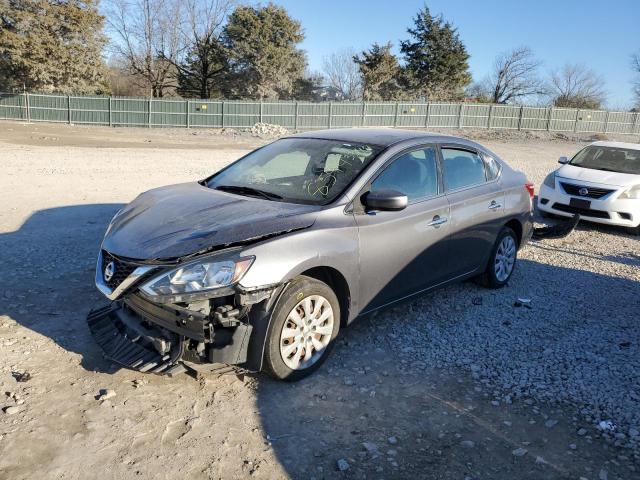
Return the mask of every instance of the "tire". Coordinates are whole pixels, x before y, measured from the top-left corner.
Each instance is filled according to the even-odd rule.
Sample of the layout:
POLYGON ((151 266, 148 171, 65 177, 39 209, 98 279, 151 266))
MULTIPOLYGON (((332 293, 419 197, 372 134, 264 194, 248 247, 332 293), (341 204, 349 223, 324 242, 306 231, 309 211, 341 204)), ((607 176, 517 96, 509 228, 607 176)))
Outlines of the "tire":
POLYGON ((318 369, 329 355, 340 328, 340 304, 334 292, 327 284, 307 276, 299 276, 288 285, 274 307, 266 339, 264 363, 264 371, 276 379, 288 381, 296 381, 306 377, 318 369), (310 320, 307 312, 316 313, 310 320), (296 335, 290 337, 286 336, 287 331, 296 335), (305 360, 308 354, 310 359, 305 360), (296 357, 298 365, 296 369, 296 357))
POLYGON ((490 257, 486 270, 478 278, 479 283, 488 288, 496 289, 504 287, 508 282, 515 269, 515 265, 517 260, 518 240, 514 231, 508 227, 503 227, 497 238, 490 257), (511 259, 510 270, 505 262, 497 262, 498 257, 506 249, 507 247, 507 253, 511 259), (499 263, 501 263, 504 270, 499 269, 499 263))
POLYGON ((637 236, 640 236, 640 225, 639 225, 635 227, 627 227, 626 229, 629 234, 637 236))

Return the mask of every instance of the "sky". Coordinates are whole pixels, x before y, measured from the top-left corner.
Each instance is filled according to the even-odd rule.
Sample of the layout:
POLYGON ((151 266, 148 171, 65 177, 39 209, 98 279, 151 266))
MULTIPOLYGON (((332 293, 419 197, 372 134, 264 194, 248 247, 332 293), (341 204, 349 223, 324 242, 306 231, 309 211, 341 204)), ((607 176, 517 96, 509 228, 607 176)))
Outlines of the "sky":
MULTIPOLYGON (((456 27, 470 54, 470 69, 475 79, 482 79, 490 70, 497 54, 518 46, 529 46, 543 63, 541 71, 544 75, 568 62, 585 64, 603 76, 606 81, 607 99, 606 105, 611 108, 628 108, 633 105, 632 83, 635 77, 631 67, 631 53, 640 52, 640 0, 613 0, 605 1, 583 0, 510 0, 429 0, 427 4, 433 14, 441 14, 456 27)), ((407 38, 406 29, 412 25, 413 17, 426 2, 421 0, 276 0, 273 2, 284 6, 292 16, 302 23, 306 37, 301 47, 307 51, 310 70, 321 71, 323 57, 344 48, 367 49, 373 42, 384 43, 391 40, 397 52, 400 41, 407 38)))

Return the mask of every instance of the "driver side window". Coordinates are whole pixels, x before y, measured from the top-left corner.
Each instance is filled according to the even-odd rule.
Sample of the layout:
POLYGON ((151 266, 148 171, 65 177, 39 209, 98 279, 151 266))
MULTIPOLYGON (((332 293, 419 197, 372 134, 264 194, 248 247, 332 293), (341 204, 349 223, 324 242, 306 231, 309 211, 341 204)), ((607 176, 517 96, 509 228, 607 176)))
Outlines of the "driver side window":
POLYGON ((403 154, 392 162, 372 183, 371 190, 390 189, 398 191, 406 195, 409 201, 436 196, 438 192, 438 179, 435 147, 424 147, 403 154))

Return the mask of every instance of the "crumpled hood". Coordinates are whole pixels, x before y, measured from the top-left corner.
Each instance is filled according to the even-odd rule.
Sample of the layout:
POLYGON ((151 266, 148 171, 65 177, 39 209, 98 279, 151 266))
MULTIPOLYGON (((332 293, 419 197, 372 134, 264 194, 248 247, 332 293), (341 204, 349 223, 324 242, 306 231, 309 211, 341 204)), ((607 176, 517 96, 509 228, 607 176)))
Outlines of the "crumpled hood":
POLYGON ((631 174, 611 172, 573 166, 568 164, 563 166, 557 170, 557 176, 567 179, 593 183, 604 184, 614 186, 632 186, 640 183, 640 176, 631 174))
POLYGON ((221 192, 193 182, 157 188, 141 194, 115 216, 104 238, 103 249, 118 256, 142 260, 174 259, 216 247, 260 238, 266 236, 308 227, 314 223, 319 206, 294 204, 260 199, 221 192))

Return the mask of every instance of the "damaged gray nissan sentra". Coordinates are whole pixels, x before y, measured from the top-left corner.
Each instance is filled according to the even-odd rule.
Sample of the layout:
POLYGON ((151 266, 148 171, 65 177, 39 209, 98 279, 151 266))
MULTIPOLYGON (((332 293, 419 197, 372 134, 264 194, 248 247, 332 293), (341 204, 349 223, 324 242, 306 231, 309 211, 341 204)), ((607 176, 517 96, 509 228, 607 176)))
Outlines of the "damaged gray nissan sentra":
POLYGON ((491 151, 472 141, 450 136, 389 129, 341 129, 292 135, 255 150, 203 181, 158 188, 142 194, 115 215, 105 233, 98 259, 95 284, 111 303, 89 313, 88 322, 93 336, 109 358, 122 365, 142 371, 171 374, 209 364, 212 370, 265 371, 280 379, 297 380, 317 369, 326 358, 341 327, 359 317, 454 281, 475 278, 492 289, 506 285, 514 269, 518 250, 531 236, 533 185, 491 151))

